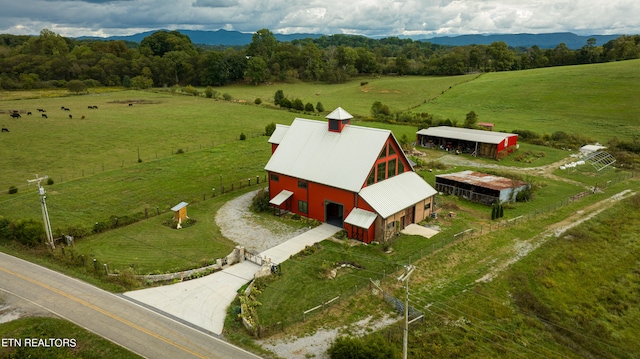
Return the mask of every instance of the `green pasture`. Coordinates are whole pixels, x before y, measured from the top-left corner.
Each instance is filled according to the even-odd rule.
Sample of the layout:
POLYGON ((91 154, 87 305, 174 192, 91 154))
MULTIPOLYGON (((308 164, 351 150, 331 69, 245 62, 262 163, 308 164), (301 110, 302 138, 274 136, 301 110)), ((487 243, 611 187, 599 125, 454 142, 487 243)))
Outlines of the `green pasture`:
POLYGON ((640 89, 636 84, 640 79, 640 60, 589 65, 546 68, 520 71, 492 73, 483 74, 473 81, 466 82, 454 87, 441 96, 415 109, 415 111, 426 112, 463 123, 466 113, 473 110, 478 114, 479 121, 495 123, 495 130, 507 132, 518 129, 526 129, 542 134, 550 134, 557 131, 588 136, 603 143, 614 137, 629 140, 640 134, 640 126, 638 122, 640 115, 640 89))
MULTIPOLYGON (((48 207, 52 228, 63 230, 75 226, 94 228, 93 223, 107 221, 112 217, 156 215, 158 212, 165 213, 172 207, 180 202, 185 201, 190 203, 211 197, 215 193, 220 194, 222 185, 226 191, 248 185, 251 178, 251 184, 255 185, 257 175, 262 184, 265 179, 264 166, 270 155, 270 149, 266 137, 262 136, 182 154, 175 154, 161 159, 132 164, 121 169, 87 174, 83 177, 46 186, 48 207)), ((24 187, 17 194, 9 195, 5 192, 0 197, 0 212, 8 218, 42 218, 36 186, 24 187)), ((48 172, 56 179, 55 173, 48 172)))
POLYGON ((409 339, 410 347, 424 355, 478 357, 508 356, 537 357, 578 357, 633 358, 640 348, 636 339, 640 330, 638 323, 637 297, 632 294, 639 289, 637 242, 634 235, 638 222, 638 197, 634 196, 622 204, 571 230, 558 239, 552 238, 538 249, 518 261, 487 283, 475 283, 493 264, 484 257, 491 251, 491 257, 517 255, 503 250, 512 246, 507 243, 527 238, 536 233, 531 225, 521 226, 486 238, 457 244, 448 248, 439 256, 421 262, 415 280, 414 305, 431 303, 424 322, 416 324, 409 339), (446 283, 435 284, 439 278, 447 278, 446 283), (453 321, 459 325, 446 325, 453 321))
POLYGON ((339 84, 305 83, 301 82, 289 83, 276 83, 265 86, 241 85, 228 86, 216 89, 220 94, 228 93, 235 99, 251 103, 257 98, 272 104, 274 95, 277 90, 282 90, 286 97, 292 100, 298 98, 304 103, 310 103, 315 106, 318 102, 322 103, 326 111, 331 111, 337 107, 342 107, 354 116, 367 117, 371 115, 371 106, 375 101, 379 101, 389 106, 392 112, 400 112, 408 110, 436 97, 450 88, 474 79, 478 75, 467 75, 452 77, 431 77, 417 76, 395 77, 365 77, 352 80, 339 84))
POLYGON ((166 92, 122 91, 65 97, 1 101, 0 109, 15 109, 33 112, 31 116, 23 114, 21 119, 14 120, 4 113, 0 124, 11 131, 0 138, 0 168, 4 169, 0 175, 0 193, 12 185, 24 189, 28 179, 35 178, 35 174, 50 176, 57 183, 105 171, 118 170, 138 163, 138 158, 145 162, 170 156, 180 150, 188 152, 236 141, 243 132, 248 138, 264 132, 265 126, 272 122, 289 124, 293 119, 294 115, 285 111, 269 111, 254 105, 244 105, 199 97, 170 94, 166 92), (49 119, 42 118, 36 108, 45 108, 49 119), (60 110, 62 106, 69 108, 70 112, 60 110), (86 107, 98 106, 97 110, 86 107), (68 118, 71 113, 74 119, 68 118))

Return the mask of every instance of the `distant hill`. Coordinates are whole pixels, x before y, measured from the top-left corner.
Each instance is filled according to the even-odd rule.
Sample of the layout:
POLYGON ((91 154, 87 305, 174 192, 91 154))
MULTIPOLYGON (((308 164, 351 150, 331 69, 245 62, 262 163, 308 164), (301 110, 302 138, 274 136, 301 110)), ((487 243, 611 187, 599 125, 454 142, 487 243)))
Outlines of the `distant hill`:
MULTIPOLYGON (((416 41, 423 41, 441 45, 462 46, 476 44, 487 45, 497 41, 503 41, 512 47, 530 47, 536 45, 541 48, 553 48, 563 42, 569 49, 578 49, 585 45, 588 39, 594 37, 597 41, 597 45, 601 45, 621 35, 592 35, 586 36, 565 32, 563 33, 531 34, 512 34, 464 35, 448 37, 435 37, 431 38, 421 37, 411 37, 416 41)), ((176 30, 188 36, 194 44, 240 46, 250 44, 254 33, 247 33, 220 29, 214 31, 192 30, 176 30)), ((160 30, 156 30, 125 36, 114 36, 105 38, 93 37, 80 37, 77 39, 121 40, 139 43, 146 37, 160 30)), ((277 40, 283 42, 308 38, 316 39, 324 34, 315 34, 299 33, 297 34, 274 34, 277 40)))
POLYGON ((468 45, 487 45, 498 41, 502 41, 506 43, 511 47, 531 47, 535 45, 541 48, 554 48, 562 42, 570 49, 579 49, 584 46, 589 38, 596 38, 596 45, 602 45, 613 39, 621 35, 596 35, 582 36, 567 32, 562 33, 532 34, 521 33, 523 34, 502 34, 484 35, 480 34, 474 35, 463 35, 451 37, 440 37, 419 39, 419 41, 423 41, 441 45, 463 46, 468 45))
MULTIPOLYGON (((236 31, 230 31, 221 29, 213 31, 191 30, 176 30, 188 36, 194 44, 213 45, 239 46, 251 44, 253 33, 247 33, 236 31)), ((113 36, 105 38, 97 37, 77 37, 81 40, 83 39, 110 40, 119 40, 135 42, 139 43, 146 37, 159 30, 154 30, 126 36, 113 36)), ((277 40, 283 42, 288 42, 293 40, 309 38, 318 38, 324 35, 319 34, 301 34, 274 34, 277 40)))

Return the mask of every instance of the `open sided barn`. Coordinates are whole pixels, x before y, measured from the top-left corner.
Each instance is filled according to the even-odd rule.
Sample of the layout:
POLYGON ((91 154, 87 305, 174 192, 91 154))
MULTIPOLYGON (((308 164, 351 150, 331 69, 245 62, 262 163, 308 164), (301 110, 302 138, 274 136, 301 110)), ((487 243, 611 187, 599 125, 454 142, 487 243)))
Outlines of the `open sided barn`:
POLYGON ((269 173, 270 204, 280 211, 284 210, 344 228, 350 237, 368 243, 374 240, 385 241, 409 224, 420 222, 429 216, 433 207, 433 198, 436 192, 413 168, 391 131, 350 125, 351 115, 339 107, 327 116, 328 122, 296 118, 290 126, 278 125, 269 140, 272 145, 272 156, 265 168, 269 173))
POLYGON ((452 194, 465 199, 480 203, 487 204, 511 202, 515 201, 517 193, 527 188, 530 185, 524 182, 503 177, 468 170, 449 174, 436 175, 436 190, 443 193, 452 194))
POLYGON ((421 146, 425 147, 470 154, 474 156, 497 158, 499 154, 512 152, 517 146, 517 134, 506 133, 489 131, 445 126, 438 126, 420 130, 417 133, 417 144, 421 146))

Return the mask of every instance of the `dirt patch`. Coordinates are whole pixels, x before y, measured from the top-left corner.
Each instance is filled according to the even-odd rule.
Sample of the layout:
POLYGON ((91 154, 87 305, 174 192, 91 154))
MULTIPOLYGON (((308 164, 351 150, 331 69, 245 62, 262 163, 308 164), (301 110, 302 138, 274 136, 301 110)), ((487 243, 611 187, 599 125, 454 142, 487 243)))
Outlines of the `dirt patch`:
POLYGON ((366 333, 384 328, 398 321, 397 317, 387 316, 378 320, 368 317, 351 325, 333 329, 321 329, 317 331, 312 335, 304 337, 269 338, 257 342, 264 348, 273 352, 280 357, 290 359, 304 359, 308 358, 323 359, 329 359, 327 351, 333 342, 342 334, 347 333, 352 336, 360 336, 366 333))
POLYGON ((5 292, 0 292, 0 324, 9 322, 18 319, 26 317, 55 317, 52 313, 30 302, 5 292))

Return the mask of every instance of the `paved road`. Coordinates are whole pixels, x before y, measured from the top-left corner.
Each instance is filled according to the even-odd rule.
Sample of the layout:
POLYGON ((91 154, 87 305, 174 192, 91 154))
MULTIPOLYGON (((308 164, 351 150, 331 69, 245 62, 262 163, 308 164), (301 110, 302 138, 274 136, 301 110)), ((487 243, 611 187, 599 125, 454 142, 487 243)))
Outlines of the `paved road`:
MULTIPOLYGON (((238 289, 253 279, 254 275, 258 270, 260 266, 248 261, 244 261, 204 277, 174 284, 123 293, 126 297, 173 316, 207 331, 217 334, 222 333, 228 307, 236 297, 238 289)), ((271 259, 272 263, 278 264, 304 249, 308 245, 312 245, 329 237, 342 229, 325 223, 260 253, 262 257, 271 259)))
POLYGON ((149 358, 249 358, 254 359, 259 357, 231 345, 219 339, 173 320, 123 298, 73 278, 0 252, 0 292, 4 292, 17 296, 110 340, 139 355, 149 358))

